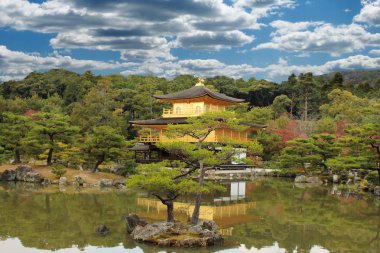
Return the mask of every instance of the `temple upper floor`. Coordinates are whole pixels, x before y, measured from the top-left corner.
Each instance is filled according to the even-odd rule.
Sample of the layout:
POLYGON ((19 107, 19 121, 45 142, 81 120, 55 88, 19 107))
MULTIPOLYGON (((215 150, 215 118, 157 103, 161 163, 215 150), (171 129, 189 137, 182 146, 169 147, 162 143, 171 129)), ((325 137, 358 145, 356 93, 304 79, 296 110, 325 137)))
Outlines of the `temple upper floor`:
POLYGON ((190 117, 199 116, 207 112, 225 111, 227 106, 223 105, 213 104, 208 104, 203 101, 198 101, 200 102, 188 102, 190 103, 181 102, 173 103, 173 105, 171 108, 167 108, 163 109, 163 113, 162 116, 163 118, 178 117, 190 117))
POLYGON ((204 113, 209 112, 222 111, 226 110, 226 106, 235 105, 245 101, 242 99, 234 98, 215 91, 208 88, 204 85, 202 77, 201 79, 200 77, 198 83, 194 86, 188 89, 180 91, 175 93, 162 95, 155 95, 154 97, 163 102, 172 104, 172 107, 164 109, 163 112, 162 117, 166 118, 175 117, 187 117, 198 116, 204 113))

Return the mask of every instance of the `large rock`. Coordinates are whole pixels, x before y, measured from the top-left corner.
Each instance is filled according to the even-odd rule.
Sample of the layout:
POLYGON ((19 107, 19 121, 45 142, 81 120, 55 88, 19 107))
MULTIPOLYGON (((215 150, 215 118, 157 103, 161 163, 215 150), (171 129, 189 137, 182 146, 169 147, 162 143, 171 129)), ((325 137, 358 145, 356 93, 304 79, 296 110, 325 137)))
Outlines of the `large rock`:
POLYGON ((214 221, 208 220, 201 220, 197 225, 193 225, 189 227, 189 231, 190 230, 196 233, 200 233, 205 230, 209 231, 216 232, 218 231, 218 227, 216 223, 214 221))
POLYGON ((1 175, 0 180, 3 181, 16 181, 16 172, 13 170, 5 170, 1 175))
POLYGON ((202 221, 197 225, 189 227, 177 222, 159 222, 148 224, 137 225, 135 224, 141 221, 137 215, 133 214, 126 217, 129 232, 132 229, 131 235, 134 240, 145 242, 153 243, 160 246, 169 247, 205 247, 223 243, 223 238, 218 232, 218 226, 212 221, 202 221))
POLYGON ((41 173, 34 171, 30 171, 32 172, 27 172, 25 176, 24 177, 24 181, 27 182, 36 183, 40 183, 44 180, 40 174, 41 173))
POLYGON ((121 178, 117 178, 113 180, 112 185, 117 188, 120 189, 124 189, 125 187, 125 179, 121 178))
POLYGON ((323 184, 323 182, 319 177, 315 176, 308 177, 304 175, 298 175, 295 179, 294 183, 301 183, 318 184, 323 184))
POLYGON ((19 181, 37 183, 41 183, 43 179, 40 173, 36 171, 33 171, 31 167, 26 165, 20 165, 14 170, 5 170, 1 176, 1 180, 4 181, 19 181))
POLYGON ((67 183, 67 177, 60 177, 59 181, 59 185, 66 185, 67 183))
POLYGON ((47 178, 43 178, 42 183, 44 185, 48 185, 52 184, 52 181, 51 180, 47 178))
POLYGON ((339 181, 339 176, 335 174, 333 176, 333 183, 338 183, 339 181))
POLYGON ((127 231, 128 233, 132 233, 132 232, 135 228, 138 225, 143 227, 148 224, 147 223, 146 221, 140 219, 137 214, 129 214, 126 218, 127 231))
POLYGON ((99 186, 102 187, 111 187, 113 184, 113 180, 109 179, 101 179, 99 183, 99 186))
POLYGON ((307 177, 304 175, 297 175, 294 182, 297 183, 306 183, 306 181, 307 177))
POLYGON ((135 240, 142 241, 151 241, 156 238, 168 232, 177 224, 173 222, 157 222, 155 223, 148 224, 144 226, 137 225, 132 232, 131 235, 135 240))
POLYGON ((210 230, 211 231, 216 232, 218 231, 218 227, 216 223, 214 221, 210 220, 202 220, 200 223, 201 227, 204 229, 210 230))
POLYGON ((32 172, 32 168, 30 166, 26 165, 22 165, 18 166, 15 170, 16 174, 16 180, 19 181, 25 181, 26 178, 28 173, 32 172))
POLYGON ((313 177, 307 177, 306 182, 306 183, 317 184, 323 184, 323 182, 320 178, 316 176, 311 176, 313 177))

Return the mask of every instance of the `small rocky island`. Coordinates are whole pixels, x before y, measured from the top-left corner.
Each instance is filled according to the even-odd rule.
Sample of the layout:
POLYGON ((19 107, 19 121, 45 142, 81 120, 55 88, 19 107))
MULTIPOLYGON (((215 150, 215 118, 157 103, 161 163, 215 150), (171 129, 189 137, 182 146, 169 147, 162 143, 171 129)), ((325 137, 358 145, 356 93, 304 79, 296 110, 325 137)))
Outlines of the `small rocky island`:
POLYGON ((128 231, 133 239, 140 242, 151 243, 164 247, 205 247, 209 246, 220 245, 223 243, 223 239, 218 231, 218 227, 214 221, 206 220, 201 221, 196 225, 186 225, 179 222, 159 222, 149 223, 141 219, 135 214, 129 214, 126 218, 127 231, 128 231))

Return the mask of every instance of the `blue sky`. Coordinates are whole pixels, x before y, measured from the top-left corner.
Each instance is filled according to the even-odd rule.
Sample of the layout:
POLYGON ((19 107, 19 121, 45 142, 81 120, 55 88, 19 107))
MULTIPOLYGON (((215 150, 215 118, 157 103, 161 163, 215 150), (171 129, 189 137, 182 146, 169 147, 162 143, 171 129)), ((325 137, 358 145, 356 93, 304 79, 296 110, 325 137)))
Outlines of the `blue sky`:
POLYGON ((0 0, 0 81, 23 78, 32 71, 43 71, 52 68, 64 68, 81 73, 86 70, 90 70, 97 74, 120 73, 127 76, 133 74, 145 75, 149 74, 170 78, 180 74, 191 74, 205 77, 219 75, 225 75, 237 78, 248 78, 253 77, 277 81, 285 80, 290 73, 312 72, 316 75, 336 71, 355 69, 380 69, 380 0, 180 0, 38 0, 0 0))

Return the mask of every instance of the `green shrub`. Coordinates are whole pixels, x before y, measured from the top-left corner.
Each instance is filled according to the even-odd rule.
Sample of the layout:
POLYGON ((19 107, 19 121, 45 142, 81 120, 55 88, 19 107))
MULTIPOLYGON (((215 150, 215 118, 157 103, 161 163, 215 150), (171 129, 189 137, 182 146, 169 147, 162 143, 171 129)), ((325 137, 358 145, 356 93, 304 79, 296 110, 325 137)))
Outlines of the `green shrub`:
POLYGON ((133 160, 127 160, 122 167, 118 168, 117 169, 115 173, 119 175, 124 176, 135 174, 137 173, 136 168, 138 164, 133 160))
POLYGON ((347 182, 348 180, 348 175, 347 174, 344 174, 340 175, 340 182, 343 183, 347 182))
POLYGON ((54 165, 51 172, 57 177, 55 178, 59 178, 61 177, 67 172, 65 168, 61 165, 54 165))
POLYGON ((370 171, 366 177, 366 180, 373 185, 380 185, 379 182, 378 172, 376 171, 371 171, 371 173, 370 171))
POLYGON ((297 173, 293 171, 289 170, 277 170, 279 171, 275 171, 274 174, 276 176, 280 177, 295 178, 297 175, 297 173))
POLYGON ((109 173, 113 173, 112 169, 108 168, 103 168, 99 170, 100 172, 109 173))

